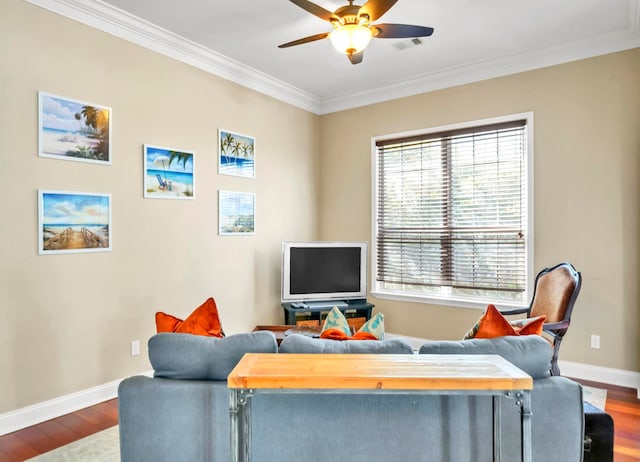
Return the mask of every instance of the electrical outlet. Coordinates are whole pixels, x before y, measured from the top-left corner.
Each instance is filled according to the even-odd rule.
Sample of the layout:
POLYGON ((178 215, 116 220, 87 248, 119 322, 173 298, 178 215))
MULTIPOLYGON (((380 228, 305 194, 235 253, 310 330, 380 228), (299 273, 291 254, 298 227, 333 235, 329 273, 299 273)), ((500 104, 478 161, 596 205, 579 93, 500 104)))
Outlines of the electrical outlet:
POLYGON ((140 353, 140 344, 138 340, 135 340, 131 342, 130 350, 131 356, 138 356, 140 353))
POLYGON ((595 349, 599 349, 600 347, 600 336, 598 335, 592 334, 591 337, 591 342, 590 344, 591 348, 595 349))

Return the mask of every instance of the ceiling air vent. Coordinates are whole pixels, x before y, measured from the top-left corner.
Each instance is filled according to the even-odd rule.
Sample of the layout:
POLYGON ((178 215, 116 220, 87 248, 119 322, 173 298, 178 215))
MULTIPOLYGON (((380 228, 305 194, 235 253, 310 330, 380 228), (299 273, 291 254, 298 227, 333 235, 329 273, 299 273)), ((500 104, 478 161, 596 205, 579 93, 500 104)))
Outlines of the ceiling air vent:
POLYGON ((396 49, 401 50, 407 49, 409 48, 413 48, 423 44, 423 41, 418 38, 414 38, 410 39, 396 42, 393 45, 396 49))

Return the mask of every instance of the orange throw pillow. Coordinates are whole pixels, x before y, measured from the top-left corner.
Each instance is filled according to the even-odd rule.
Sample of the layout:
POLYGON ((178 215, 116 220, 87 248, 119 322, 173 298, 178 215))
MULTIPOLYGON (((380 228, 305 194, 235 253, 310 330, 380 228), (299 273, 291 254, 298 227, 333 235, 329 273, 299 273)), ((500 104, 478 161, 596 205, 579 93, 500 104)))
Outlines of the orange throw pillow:
POLYGON ((321 332, 320 338, 334 340, 380 340, 376 336, 369 332, 361 331, 356 332, 353 336, 349 336, 342 331, 334 328, 330 328, 321 332))
POLYGON ((504 336, 535 335, 541 335, 546 316, 542 316, 525 320, 518 320, 518 322, 511 323, 497 310, 495 306, 490 304, 482 318, 480 319, 478 329, 473 338, 492 338, 504 336))
POLYGON ((157 333, 170 332, 174 332, 184 321, 174 316, 161 312, 157 312, 155 315, 157 333))
POLYGON ((213 298, 209 298, 200 306, 193 311, 184 321, 174 316, 159 312, 155 313, 157 333, 165 332, 186 333, 205 336, 212 336, 221 338, 225 336, 224 332, 221 325, 216 304, 213 298))
POLYGON ((543 326, 546 319, 546 315, 542 315, 537 317, 521 319, 509 321, 511 325, 517 333, 519 335, 542 335, 543 330, 543 326))
POLYGON ((322 331, 319 337, 325 339, 338 340, 348 340, 352 338, 341 330, 336 328, 329 328, 322 331))

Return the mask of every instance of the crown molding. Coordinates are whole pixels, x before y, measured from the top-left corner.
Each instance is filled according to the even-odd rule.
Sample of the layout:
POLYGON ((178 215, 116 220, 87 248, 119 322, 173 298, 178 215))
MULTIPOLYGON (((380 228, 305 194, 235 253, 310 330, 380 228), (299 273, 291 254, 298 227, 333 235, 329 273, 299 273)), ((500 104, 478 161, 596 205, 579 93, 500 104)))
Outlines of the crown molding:
POLYGON ((319 114, 325 114, 447 88, 551 66, 640 47, 640 0, 628 0, 629 19, 625 27, 609 33, 591 37, 587 40, 577 40, 497 58, 471 63, 467 65, 448 68, 437 72, 424 74, 385 87, 381 87, 361 92, 334 96, 320 101, 319 114))
POLYGON ((628 0, 629 19, 627 25, 619 30, 585 40, 575 41, 482 61, 421 75, 386 86, 355 93, 337 95, 324 99, 302 90, 160 27, 98 0, 25 0, 28 2, 151 50, 162 54, 253 90, 316 114, 321 115, 456 86, 625 50, 640 47, 640 0, 628 0))
POLYGON ((30 3, 102 31, 177 60, 243 86, 314 113, 318 113, 318 101, 313 95, 226 56, 207 48, 176 34, 99 0, 25 0, 30 3))

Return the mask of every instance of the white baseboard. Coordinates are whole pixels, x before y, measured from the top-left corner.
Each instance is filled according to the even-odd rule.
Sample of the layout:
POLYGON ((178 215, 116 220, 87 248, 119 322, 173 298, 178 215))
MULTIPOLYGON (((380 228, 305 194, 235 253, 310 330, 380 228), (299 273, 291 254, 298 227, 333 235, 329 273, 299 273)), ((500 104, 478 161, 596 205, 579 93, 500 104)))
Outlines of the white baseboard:
POLYGON ((559 360, 558 363, 562 375, 578 379, 586 380, 636 389, 639 400, 640 398, 640 372, 636 372, 618 369, 589 365, 585 364, 559 360))
MULTIPOLYGON (((119 383, 124 379, 120 379, 112 382, 70 394, 5 413, 0 415, 0 436, 73 412, 117 397, 117 390, 119 383)), ((152 371, 141 374, 151 376, 152 371)))

